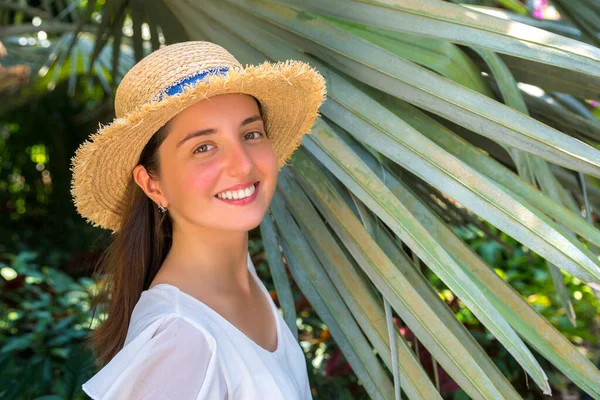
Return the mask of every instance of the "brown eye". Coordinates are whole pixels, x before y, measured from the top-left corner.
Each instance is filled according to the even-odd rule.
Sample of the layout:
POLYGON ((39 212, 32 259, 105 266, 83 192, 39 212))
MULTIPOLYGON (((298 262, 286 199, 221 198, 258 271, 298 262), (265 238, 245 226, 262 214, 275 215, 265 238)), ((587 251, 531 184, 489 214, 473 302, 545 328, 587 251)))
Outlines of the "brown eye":
POLYGON ((254 132, 250 132, 244 136, 247 138, 248 138, 248 135, 254 134, 258 134, 258 137, 250 138, 251 139, 257 139, 263 135, 261 132, 257 131, 252 131, 254 132))
POLYGON ((208 151, 209 150, 202 151, 200 150, 205 149, 206 149, 207 146, 213 146, 209 144, 203 144, 194 150, 194 153, 204 153, 208 151))

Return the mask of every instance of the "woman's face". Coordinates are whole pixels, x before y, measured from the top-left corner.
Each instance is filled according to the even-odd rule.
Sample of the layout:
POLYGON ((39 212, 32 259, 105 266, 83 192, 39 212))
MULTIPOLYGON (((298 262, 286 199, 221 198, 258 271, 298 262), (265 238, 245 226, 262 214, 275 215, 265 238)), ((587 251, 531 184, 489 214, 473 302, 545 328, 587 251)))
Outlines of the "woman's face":
POLYGON ((167 207, 175 224, 200 226, 209 229, 247 231, 259 225, 268 209, 276 187, 278 171, 278 161, 273 151, 272 141, 267 138, 256 100, 251 96, 243 94, 225 94, 201 101, 184 110, 169 122, 167 137, 158 149, 160 169, 159 183, 163 206, 167 207), (220 198, 219 194, 232 195, 239 198, 231 200, 220 198), (240 184, 241 188, 229 189, 240 184))

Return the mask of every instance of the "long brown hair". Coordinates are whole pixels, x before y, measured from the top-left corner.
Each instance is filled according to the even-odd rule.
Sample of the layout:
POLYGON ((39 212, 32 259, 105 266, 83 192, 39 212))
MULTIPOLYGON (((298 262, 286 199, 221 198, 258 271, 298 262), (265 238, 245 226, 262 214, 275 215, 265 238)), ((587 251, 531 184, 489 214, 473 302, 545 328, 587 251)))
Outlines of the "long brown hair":
MULTIPOLYGON (((132 177, 127 187, 125 197, 129 202, 119 230, 99 261, 94 274, 103 278, 97 280, 99 290, 92 300, 95 315, 99 305, 107 318, 87 338, 94 348, 96 355, 96 366, 101 367, 109 362, 120 350, 124 345, 131 315, 142 291, 147 289, 159 270, 171 247, 172 231, 172 222, 166 213, 160 213, 156 205, 135 182, 132 177)), ((150 176, 157 177, 159 170, 158 149, 167 136, 168 123, 154 134, 143 149, 138 163, 144 166, 150 176)))
MULTIPOLYGON (((94 274, 102 278, 96 280, 98 284, 98 292, 91 301, 95 313, 100 305, 106 318, 87 338, 94 349, 96 357, 96 366, 100 368, 107 364, 124 346, 132 312, 143 291, 148 289, 170 250, 172 241, 172 222, 167 213, 159 213, 157 206, 131 178, 127 187, 125 197, 128 201, 127 209, 123 217, 119 231, 113 235, 114 239, 97 264, 94 274)), ((138 164, 144 166, 151 177, 156 178, 160 170, 158 149, 168 135, 168 122, 153 135, 142 151, 138 164)), ((256 98, 259 114, 263 116, 261 104, 256 98)))

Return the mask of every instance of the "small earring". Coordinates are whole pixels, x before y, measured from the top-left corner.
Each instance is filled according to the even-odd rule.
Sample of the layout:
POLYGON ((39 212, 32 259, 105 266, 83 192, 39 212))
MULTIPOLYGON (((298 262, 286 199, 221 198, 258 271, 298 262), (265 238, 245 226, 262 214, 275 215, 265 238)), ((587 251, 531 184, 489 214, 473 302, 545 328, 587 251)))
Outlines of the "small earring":
POLYGON ((167 209, 160 204, 158 204, 158 208, 160 213, 165 213, 167 209))

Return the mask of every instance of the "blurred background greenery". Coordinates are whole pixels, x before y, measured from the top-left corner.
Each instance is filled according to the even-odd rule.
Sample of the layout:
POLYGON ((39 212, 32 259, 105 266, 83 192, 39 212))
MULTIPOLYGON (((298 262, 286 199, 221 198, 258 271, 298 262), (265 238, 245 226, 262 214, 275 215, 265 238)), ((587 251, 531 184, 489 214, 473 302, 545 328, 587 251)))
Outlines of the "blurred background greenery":
MULTIPOLYGON (((69 44, 72 38, 64 29, 58 39, 36 29, 42 20, 53 19, 55 23, 76 26, 88 8, 86 1, 5 1, 0 4, 0 42, 0 96, 0 317, 0 399, 79 399, 85 397, 79 386, 93 375, 93 352, 83 345, 83 338, 94 326, 91 321, 90 296, 96 286, 92 276, 95 263, 108 242, 108 234, 87 224, 76 214, 69 191, 70 159, 76 148, 99 124, 112 120, 113 80, 110 74, 112 60, 105 54, 92 56, 93 36, 82 35, 78 42, 79 57, 68 57, 68 52, 58 53, 57 67, 50 69, 46 65, 58 43, 69 44), (85 69, 90 57, 98 59, 91 74, 85 69)), ((534 308, 597 365, 600 359, 600 305, 591 288, 569 274, 562 272, 572 313, 568 311, 558 295, 544 259, 492 225, 463 209, 469 217, 455 216, 453 230, 534 308)), ((370 398, 325 325, 297 286, 288 270, 297 317, 300 342, 305 352, 314 399, 370 398)), ((424 267, 421 271, 524 399, 544 398, 528 379, 523 369, 437 276, 424 267)), ((567 2, 549 3, 545 1, 523 2, 505 0, 469 2, 481 6, 489 6, 518 20, 520 16, 548 27, 573 33, 576 25, 551 25, 561 20, 560 10, 572 20, 583 20, 581 33, 597 41, 598 37, 586 30, 590 22, 567 2)), ((419 343, 406 325, 394 317, 401 334, 408 340, 420 361, 445 398, 469 398, 419 343)), ((576 386, 543 357, 537 359, 547 374, 556 398, 572 399, 585 398, 576 386)), ((259 273, 277 304, 278 300, 258 228, 251 232, 251 255, 259 273)), ((134 34, 124 29, 123 57, 133 58, 134 51, 125 39, 134 34)), ((600 115, 597 99, 591 99, 586 106, 596 118, 600 115)), ((94 2, 93 19, 101 13, 104 1, 94 2)), ((442 206, 454 201, 438 192, 437 202, 442 206)))

